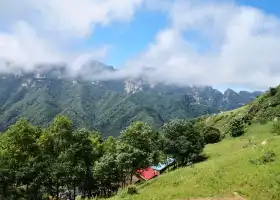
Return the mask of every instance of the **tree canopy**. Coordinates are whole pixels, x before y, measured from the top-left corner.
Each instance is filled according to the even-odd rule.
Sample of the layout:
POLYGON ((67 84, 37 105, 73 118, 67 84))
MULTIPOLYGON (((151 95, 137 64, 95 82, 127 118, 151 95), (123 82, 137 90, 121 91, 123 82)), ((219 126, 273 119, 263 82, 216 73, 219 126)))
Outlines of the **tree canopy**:
POLYGON ((48 199, 51 197, 57 199, 61 198, 74 200, 77 195, 84 197, 100 196, 105 197, 111 196, 121 187, 132 181, 132 176, 135 175, 137 169, 142 169, 157 163, 164 157, 172 156, 181 164, 194 161, 197 156, 202 152, 204 145, 203 136, 192 124, 184 120, 175 120, 164 125, 161 131, 154 130, 151 126, 146 123, 138 121, 130 124, 127 128, 122 131, 119 137, 115 138, 114 137, 102 138, 100 133, 89 131, 85 129, 75 130, 72 123, 66 116, 57 116, 49 126, 44 129, 36 126, 32 126, 29 122, 23 119, 19 120, 0 136, 0 199, 7 200, 19 199, 38 200, 48 199))
POLYGON ((172 121, 164 125, 162 130, 164 145, 164 151, 167 155, 171 155, 173 157, 181 164, 185 164, 189 162, 193 162, 200 154, 205 146, 203 137, 201 133, 200 133, 195 129, 193 124, 185 120, 172 120, 172 121))

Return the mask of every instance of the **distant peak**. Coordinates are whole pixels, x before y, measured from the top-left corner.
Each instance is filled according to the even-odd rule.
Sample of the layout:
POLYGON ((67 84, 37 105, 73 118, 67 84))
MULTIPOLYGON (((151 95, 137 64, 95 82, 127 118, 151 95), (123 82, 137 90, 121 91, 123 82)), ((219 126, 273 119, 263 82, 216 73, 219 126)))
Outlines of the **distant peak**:
POLYGON ((237 94, 237 92, 229 88, 224 92, 224 95, 231 94, 229 93, 233 93, 237 94))

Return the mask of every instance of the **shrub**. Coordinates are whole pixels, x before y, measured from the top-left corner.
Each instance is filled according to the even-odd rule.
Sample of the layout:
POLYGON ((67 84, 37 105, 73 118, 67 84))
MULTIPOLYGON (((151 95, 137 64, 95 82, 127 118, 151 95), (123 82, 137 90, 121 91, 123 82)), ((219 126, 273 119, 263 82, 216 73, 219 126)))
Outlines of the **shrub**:
POLYGON ((275 121, 273 124, 273 125, 272 129, 273 133, 277 133, 275 134, 280 135, 280 121, 275 121))
POLYGON ((256 159, 250 159, 249 161, 251 164, 258 165, 266 164, 271 162, 275 161, 276 155, 273 151, 269 150, 270 151, 267 151, 262 155, 258 158, 256 159))
POLYGON ((277 94, 277 89, 272 87, 269 89, 269 95, 271 96, 275 96, 276 92, 277 94))
POLYGON ((264 164, 271 162, 273 162, 275 160, 276 154, 272 151, 271 150, 266 152, 260 157, 260 160, 263 165, 264 164))
POLYGON ((216 143, 221 141, 221 134, 219 129, 212 127, 208 127, 206 128, 205 128, 203 132, 204 140, 206 144, 211 144, 216 143))
POLYGON ((133 195, 138 193, 136 186, 132 185, 131 185, 129 186, 128 186, 127 190, 127 194, 132 195, 133 195))
POLYGON ((239 119, 234 119, 230 121, 229 125, 228 129, 229 127, 229 132, 232 137, 238 137, 244 134, 245 130, 244 132, 244 126, 243 122, 239 119))

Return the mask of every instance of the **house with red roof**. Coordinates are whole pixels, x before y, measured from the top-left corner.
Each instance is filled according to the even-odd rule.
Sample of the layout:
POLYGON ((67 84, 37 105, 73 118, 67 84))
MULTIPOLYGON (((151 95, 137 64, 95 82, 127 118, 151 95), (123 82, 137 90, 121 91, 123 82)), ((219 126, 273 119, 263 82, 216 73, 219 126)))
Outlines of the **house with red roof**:
POLYGON ((151 179, 156 176, 157 176, 157 175, 152 167, 148 167, 144 169, 140 169, 136 170, 137 175, 142 179, 146 181, 151 179))

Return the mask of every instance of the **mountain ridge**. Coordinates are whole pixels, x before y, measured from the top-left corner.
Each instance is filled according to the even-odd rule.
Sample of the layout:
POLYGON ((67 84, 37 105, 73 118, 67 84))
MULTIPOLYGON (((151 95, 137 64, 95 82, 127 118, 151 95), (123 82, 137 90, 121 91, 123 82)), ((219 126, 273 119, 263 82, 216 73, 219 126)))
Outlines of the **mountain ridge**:
MULTIPOLYGON (((192 118, 207 114, 217 113, 221 111, 233 109, 248 103, 262 92, 239 92, 231 91, 225 94, 210 86, 190 86, 180 87, 172 85, 168 85, 152 83, 146 80, 138 79, 99 80, 84 78, 80 75, 71 77, 65 71, 63 66, 59 68, 55 67, 50 70, 24 73, 10 73, 0 74, 0 131, 4 130, 22 116, 35 125, 47 125, 56 115, 67 115, 73 122, 75 127, 84 127, 101 131, 104 136, 112 135, 116 135, 128 125, 132 122, 140 120, 148 123, 155 127, 160 127, 163 123, 175 118, 192 118)), ((104 70, 116 70, 112 67, 108 67, 99 62, 97 66, 88 65, 87 68, 91 68, 94 74, 102 74, 104 70)))

